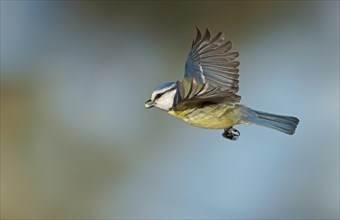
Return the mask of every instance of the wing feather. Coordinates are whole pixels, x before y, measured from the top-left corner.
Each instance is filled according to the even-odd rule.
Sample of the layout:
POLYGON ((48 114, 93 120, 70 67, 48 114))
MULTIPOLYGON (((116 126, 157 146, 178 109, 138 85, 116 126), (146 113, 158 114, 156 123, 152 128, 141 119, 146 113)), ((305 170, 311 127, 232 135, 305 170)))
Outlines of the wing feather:
POLYGON ((237 52, 231 52, 232 47, 232 43, 228 41, 224 43, 224 34, 220 31, 216 36, 212 37, 210 32, 207 28, 203 36, 199 29, 197 27, 197 36, 193 41, 191 50, 187 58, 185 66, 185 78, 191 80, 192 78, 196 78, 198 84, 206 85, 206 83, 213 88, 218 87, 220 91, 226 90, 235 94, 238 90, 238 85, 239 71, 238 67, 240 63, 235 60, 240 54, 237 52))
POLYGON ((177 81, 178 94, 178 98, 174 108, 176 110, 186 109, 191 107, 198 106, 205 104, 205 105, 210 104, 224 103, 228 103, 232 105, 238 103, 241 97, 236 94, 230 90, 221 90, 221 87, 211 87, 208 82, 203 85, 198 83, 197 78, 192 78, 188 92, 185 92, 185 83, 189 83, 184 80, 183 82, 177 81))

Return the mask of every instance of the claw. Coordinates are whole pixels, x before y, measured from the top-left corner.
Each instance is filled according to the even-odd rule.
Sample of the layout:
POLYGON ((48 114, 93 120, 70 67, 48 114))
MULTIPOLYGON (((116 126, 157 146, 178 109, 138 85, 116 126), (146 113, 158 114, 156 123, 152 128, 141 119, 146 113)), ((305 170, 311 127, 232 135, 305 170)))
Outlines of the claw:
POLYGON ((224 131, 222 135, 223 137, 228 139, 231 140, 235 141, 239 138, 240 134, 240 132, 232 127, 231 127, 224 129, 224 131))

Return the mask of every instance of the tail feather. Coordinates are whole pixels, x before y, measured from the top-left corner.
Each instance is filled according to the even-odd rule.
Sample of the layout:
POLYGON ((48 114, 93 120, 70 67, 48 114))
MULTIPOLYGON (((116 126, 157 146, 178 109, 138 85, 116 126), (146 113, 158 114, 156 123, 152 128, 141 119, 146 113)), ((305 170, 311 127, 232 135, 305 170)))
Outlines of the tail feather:
POLYGON ((248 122, 256 124, 262 126, 268 127, 282 132, 290 135, 294 134, 297 126, 299 122, 299 119, 295 117, 289 116, 285 116, 268 113, 263 112, 254 110, 251 110, 256 114, 252 117, 248 118, 248 122))

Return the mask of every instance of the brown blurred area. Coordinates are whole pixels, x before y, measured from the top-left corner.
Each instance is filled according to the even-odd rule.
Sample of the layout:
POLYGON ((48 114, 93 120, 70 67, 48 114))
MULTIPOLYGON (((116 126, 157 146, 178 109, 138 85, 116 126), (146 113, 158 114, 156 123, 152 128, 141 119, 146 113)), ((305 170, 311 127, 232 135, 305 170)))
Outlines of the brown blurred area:
POLYGON ((50 216, 54 218, 65 218, 65 214, 79 218, 95 217, 95 203, 103 187, 114 187, 128 169, 117 152, 107 149, 107 153, 101 149, 100 153, 92 147, 102 143, 86 138, 78 138, 66 133, 59 126, 45 111, 41 102, 46 91, 35 82, 15 81, 1 85, 1 190, 2 210, 1 215, 2 219, 23 218, 46 218, 50 216))

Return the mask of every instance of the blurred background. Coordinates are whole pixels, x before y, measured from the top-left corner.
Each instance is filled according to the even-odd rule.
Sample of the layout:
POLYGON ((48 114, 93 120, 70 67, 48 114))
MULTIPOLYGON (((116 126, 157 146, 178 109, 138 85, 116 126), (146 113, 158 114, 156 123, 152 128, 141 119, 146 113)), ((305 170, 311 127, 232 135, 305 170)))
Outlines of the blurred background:
POLYGON ((156 2, 86 1, 1 1, 1 218, 59 218, 63 219, 74 218, 233 218, 310 218, 323 219, 339 217, 339 1, 215 1, 156 2), (239 141, 234 142, 221 138, 222 130, 206 130, 189 126, 156 109, 146 110, 143 105, 155 87, 163 82, 180 80, 183 76, 184 63, 193 39, 196 35, 195 24, 202 29, 209 28, 213 34, 223 30, 227 39, 232 41, 235 50, 240 52, 240 93, 243 103, 256 109, 281 114, 297 116, 301 121, 294 137, 265 128, 253 126, 237 126, 241 134, 239 141))

